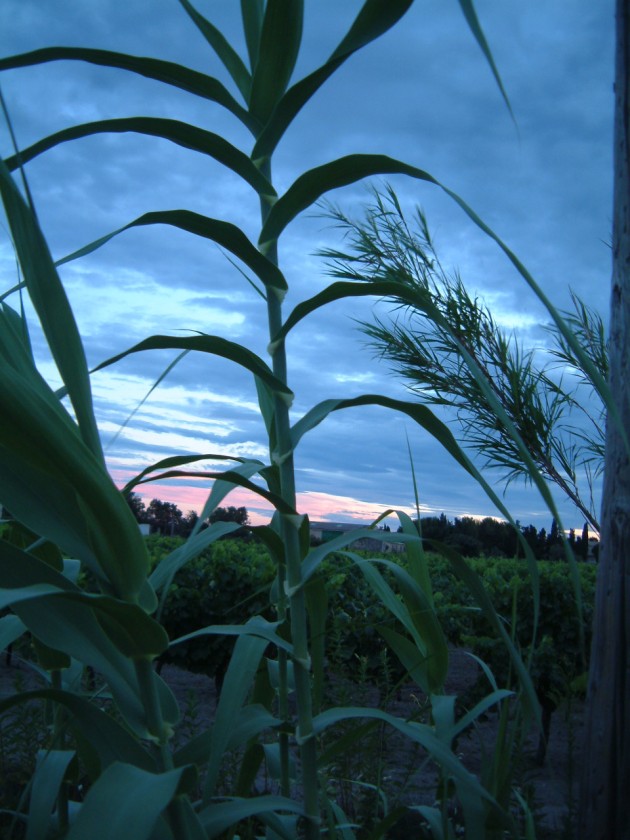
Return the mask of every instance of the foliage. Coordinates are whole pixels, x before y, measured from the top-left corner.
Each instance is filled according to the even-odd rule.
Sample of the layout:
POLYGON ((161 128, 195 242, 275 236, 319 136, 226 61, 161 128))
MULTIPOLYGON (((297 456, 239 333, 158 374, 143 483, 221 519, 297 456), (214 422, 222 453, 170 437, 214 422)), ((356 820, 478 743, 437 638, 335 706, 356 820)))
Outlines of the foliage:
MULTIPOLYGON (((249 156, 218 135, 193 125, 158 117, 116 118, 69 127, 0 162, 0 188, 23 281, 63 386, 55 393, 36 368, 23 306, 0 308, 0 499, 20 523, 65 556, 52 566, 29 546, 0 541, 0 605, 14 611, 0 620, 4 640, 28 630, 37 643, 39 664, 48 675, 48 688, 0 701, 0 713, 37 698, 53 706, 52 748, 35 767, 26 821, 33 836, 198 840, 235 832, 256 817, 273 836, 320 838, 323 820, 331 838, 354 836, 338 803, 328 799, 326 777, 333 763, 330 753, 319 753, 320 742, 338 725, 369 721, 385 725, 428 752, 459 798, 467 837, 517 835, 509 784, 502 789, 469 773, 455 754, 456 737, 490 707, 505 705, 507 692, 495 689, 461 720, 443 689, 449 655, 438 620, 430 577, 415 525, 399 513, 409 560, 406 570, 386 558, 373 561, 345 552, 397 624, 380 630, 406 670, 432 699, 431 715, 417 723, 369 706, 321 708, 329 601, 322 570, 327 554, 348 549, 343 536, 325 546, 309 548, 308 521, 297 512, 293 455, 302 437, 335 412, 370 405, 400 411, 422 426, 479 484, 508 519, 510 514, 446 427, 427 407, 372 394, 321 401, 292 424, 286 337, 298 322, 330 302, 358 297, 405 294, 400 278, 382 283, 334 283, 284 316, 282 303, 290 284, 278 265, 278 240, 285 228, 327 192, 379 173, 398 173, 441 188, 517 263, 516 258, 459 198, 424 170, 379 154, 352 154, 305 172, 279 196, 272 182, 272 157, 287 129, 309 99, 348 58, 397 24, 412 0, 367 0, 328 60, 295 84, 291 82, 301 45, 304 3, 294 0, 242 3, 240 7, 247 52, 245 60, 188 0, 179 2, 228 73, 240 102, 217 78, 168 61, 80 47, 53 47, 0 60, 0 71, 60 60, 85 62, 147 77, 213 108, 222 108, 254 137, 249 156), (269 463, 223 454, 171 455, 141 471, 120 493, 108 475, 92 403, 89 372, 81 336, 34 209, 23 166, 57 145, 95 134, 128 131, 154 136, 217 160, 260 200, 261 220, 257 245, 229 220, 210 218, 189 210, 161 210, 130 221, 61 261, 73 260, 142 225, 163 224, 217 244, 242 263, 260 297, 269 339, 270 366, 247 347, 214 335, 151 336, 99 366, 113 365, 124 357, 166 349, 218 356, 252 374, 269 443, 269 463), (161 621, 175 575, 211 544, 237 528, 237 523, 217 521, 204 530, 197 521, 188 538, 153 568, 125 494, 150 481, 190 475, 190 464, 228 462, 226 470, 195 470, 194 476, 215 481, 199 520, 206 520, 234 487, 244 487, 268 500, 277 511, 271 523, 256 532, 274 559, 275 579, 264 604, 272 603, 273 621, 257 614, 245 623, 210 625, 196 631, 196 638, 227 636, 235 640, 214 723, 179 749, 172 746, 181 710, 154 665, 170 644, 161 621), (73 679, 90 665, 105 685, 116 715, 104 715, 73 679), (231 799, 216 796, 224 756, 235 750, 243 757, 231 799), (68 787, 75 759, 86 765, 88 795, 69 802, 68 787), (256 775, 263 762, 280 794, 255 797, 256 775), (9 172, 19 168, 25 187, 23 196, 9 172), (91 589, 78 585, 80 568, 91 589), (68 726, 77 738, 65 740, 68 726)), ((529 711, 536 705, 527 671, 477 577, 453 549, 445 552, 509 651, 529 711)), ((148 507, 162 533, 174 533, 178 510, 157 501, 148 507)), ((459 0, 465 17, 496 77, 496 70, 470 0, 459 0)), ((420 809, 429 824, 452 830, 446 810, 420 809)), ((531 574, 534 626, 538 604, 535 561, 523 539, 531 574)), ((224 566, 225 588, 241 586, 224 566)), ((373 827, 377 837, 392 827, 385 820, 373 827)))
MULTIPOLYGON (((471 296, 459 274, 448 275, 437 256, 424 214, 417 209, 414 228, 410 228, 395 194, 390 188, 385 194, 374 192, 374 200, 359 222, 330 207, 329 212, 349 238, 349 250, 324 250, 335 278, 374 282, 394 278, 413 294, 415 303, 407 297, 394 297, 396 318, 361 325, 376 353, 391 362, 414 394, 425 403, 454 408, 464 443, 482 455, 487 465, 498 469, 507 483, 517 478, 532 479, 511 428, 497 416, 495 404, 489 399, 487 388, 502 407, 540 473, 556 485, 570 499, 597 531, 599 527, 592 500, 593 480, 602 472, 604 444, 603 407, 593 377, 555 323, 547 328, 552 344, 550 348, 526 349, 524 342, 501 328, 486 305, 476 297, 471 296), (470 367, 471 358, 488 386, 484 388, 470 367)), ((607 377, 608 365, 605 333, 601 316, 572 293, 573 311, 562 313, 575 339, 603 380, 607 377)))

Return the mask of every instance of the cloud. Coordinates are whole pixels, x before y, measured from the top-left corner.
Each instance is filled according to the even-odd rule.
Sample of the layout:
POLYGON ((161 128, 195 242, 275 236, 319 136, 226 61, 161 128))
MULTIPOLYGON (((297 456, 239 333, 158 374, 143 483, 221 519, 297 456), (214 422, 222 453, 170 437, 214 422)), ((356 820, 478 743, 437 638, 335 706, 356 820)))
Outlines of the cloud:
MULTIPOLYGON (((431 0, 414 4, 401 25, 345 63, 294 121, 274 160, 274 180, 283 191, 305 170, 351 152, 382 152, 421 166, 458 192, 516 252, 557 305, 567 306, 569 284, 588 300, 608 284, 611 192, 612 4, 578 0, 572 6, 500 4, 479 12, 510 97, 519 128, 515 127, 457 5, 431 0)), ((214 244, 164 225, 126 231, 95 252, 61 269, 92 366, 152 334, 199 330, 241 342, 269 362, 266 305, 214 244)), ((258 197, 218 163, 156 139, 124 134, 75 140, 29 163, 27 170, 39 217, 56 259, 153 210, 186 208, 238 224, 255 243, 259 226, 258 197)), ((427 509, 450 513, 495 513, 494 508, 426 432, 380 410, 335 414, 304 438, 296 455, 301 502, 325 517, 371 515, 382 505, 409 506, 412 495, 406 441, 408 432, 427 509)), ((110 454, 114 474, 131 474, 167 452, 212 450, 254 454, 266 461, 267 446, 252 377, 227 361, 189 354, 142 406, 110 454)), ((248 153, 253 142, 245 129, 217 106, 138 77, 81 63, 56 62, 3 74, 3 89, 21 147, 77 121, 140 114, 186 120, 221 134, 248 153)), ((32 0, 6 0, 1 11, 5 42, 15 52, 58 43, 83 44, 182 61, 231 85, 224 69, 177 3, 155 0, 148 18, 144 2, 103 0, 57 8, 32 0)), ((288 337, 289 381, 296 393, 292 421, 322 399, 357 395, 367 390, 405 398, 405 388, 366 350, 354 319, 373 318, 374 300, 339 302, 298 325, 288 337)), ((533 341, 546 315, 499 249, 438 188, 394 176, 393 183, 406 210, 423 205, 443 263, 487 299, 498 322, 533 341)), ((328 284, 325 263, 313 254, 324 246, 339 245, 338 235, 316 207, 290 225, 280 244, 280 262, 290 285, 284 313, 328 284)), ((140 353, 93 377, 97 415, 106 438, 130 415, 178 352, 140 353)), ((361 3, 307 2, 304 51, 297 70, 306 74, 333 52, 361 3)), ((544 506, 528 488, 512 486, 507 497, 518 518, 550 518, 544 506)), ((206 11, 243 50, 237 3, 205 4, 206 11)), ((356 215, 367 200, 365 183, 328 196, 356 215)), ((5 236, 0 234, 2 290, 16 281, 14 254, 5 236)), ((155 493, 176 493, 172 500, 202 499, 205 491, 180 484, 156 485, 155 493)), ((40 367, 52 383, 59 383, 37 328, 32 331, 40 367)), ((12 152, 6 131, 0 135, 2 155, 12 152)), ((265 509, 258 500, 249 500, 256 517, 265 509)))

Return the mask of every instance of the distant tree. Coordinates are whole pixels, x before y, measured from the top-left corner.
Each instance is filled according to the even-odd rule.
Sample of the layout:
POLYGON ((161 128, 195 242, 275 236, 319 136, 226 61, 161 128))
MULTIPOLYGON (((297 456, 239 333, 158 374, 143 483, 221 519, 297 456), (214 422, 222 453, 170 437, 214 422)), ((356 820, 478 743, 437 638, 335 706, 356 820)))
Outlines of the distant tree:
POLYGON ((227 538, 241 538, 246 536, 250 533, 247 528, 249 524, 249 516, 246 507, 238 507, 230 506, 225 508, 221 507, 217 507, 212 513, 209 518, 210 525, 216 522, 234 522, 243 526, 231 534, 227 535, 227 538))
POLYGON ((150 503, 147 509, 147 520, 151 526, 152 532, 156 532, 166 536, 173 536, 181 534, 182 527, 183 513, 174 503, 164 502, 155 498, 150 503))
MULTIPOLYGON (((199 520, 199 514, 194 510, 190 510, 183 518, 180 526, 181 532, 181 536, 188 537, 199 520)), ((206 527, 205 525, 201 527, 206 527)))
POLYGON ((249 524, 249 518, 247 510, 245 507, 237 507, 232 506, 224 508, 222 507, 217 507, 212 513, 209 518, 209 522, 212 524, 216 522, 234 522, 240 525, 245 526, 249 524))
POLYGON ((130 492, 126 497, 127 502, 138 523, 145 523, 149 522, 146 508, 144 503, 140 496, 134 492, 130 492))

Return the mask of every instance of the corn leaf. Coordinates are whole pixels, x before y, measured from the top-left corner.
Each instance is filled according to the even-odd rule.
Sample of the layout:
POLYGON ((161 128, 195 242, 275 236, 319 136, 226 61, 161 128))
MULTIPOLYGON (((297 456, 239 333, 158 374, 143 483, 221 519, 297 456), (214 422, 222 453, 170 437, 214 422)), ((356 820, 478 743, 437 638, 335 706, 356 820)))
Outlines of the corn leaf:
POLYGON ((178 0, 208 43, 218 56, 236 84, 245 102, 249 102, 251 87, 251 75, 240 57, 220 31, 187 0, 178 0))
POLYGON ((32 780, 26 836, 26 840, 40 840, 49 836, 51 816, 61 786, 70 763, 75 755, 74 750, 69 750, 49 749, 51 750, 39 750, 37 754, 36 765, 32 780))
POLYGON ((267 0, 259 39, 259 43, 249 102, 249 111, 264 125, 286 89, 295 66, 300 46, 302 34, 304 5, 303 0, 267 0))
POLYGON ((70 714, 69 726, 90 742, 98 760, 97 766, 91 767, 91 778, 95 779, 101 771, 115 761, 131 763, 148 771, 156 770, 155 761, 138 740, 111 715, 103 713, 101 708, 73 692, 54 689, 39 689, 17 694, 0 701, 0 715, 8 711, 21 703, 27 703, 36 699, 49 700, 66 708, 70 714))
POLYGON ((8 169, 13 170, 35 158, 44 152, 65 142, 104 133, 123 133, 132 132, 167 140, 182 147, 211 157, 235 172, 259 194, 269 196, 275 196, 274 188, 254 164, 249 157, 218 134, 197 127, 191 124, 171 119, 151 117, 130 117, 96 121, 72 126, 48 136, 5 160, 8 169))
POLYGON ((486 59, 510 114, 514 118, 511 106, 493 57, 482 29, 481 28, 472 0, 459 0, 460 6, 471 31, 486 59))
MULTIPOLYGON (((273 715, 261 704, 256 703, 243 706, 236 717, 232 722, 228 740, 225 748, 228 752, 245 746, 251 739, 255 738, 264 731, 279 727, 284 722, 273 715)), ((175 766, 180 766, 188 764, 204 764, 212 748, 212 726, 211 728, 195 736, 176 752, 173 758, 175 766)))
POLYGON ((480 783, 472 773, 465 769, 456 756, 437 736, 433 728, 426 724, 421 724, 404 720, 382 710, 368 707, 339 707, 326 710, 315 717, 313 723, 315 733, 320 734, 333 725, 350 720, 374 720, 383 721, 404 735, 411 741, 424 747, 438 764, 453 780, 460 796, 467 790, 482 802, 495 804, 492 796, 480 783))
POLYGON ((265 286, 276 290, 281 299, 287 288, 287 283, 280 269, 258 251, 240 229, 231 223, 209 218, 187 210, 150 212, 65 257, 58 261, 57 265, 61 265, 95 251, 121 233, 132 228, 155 224, 166 224, 207 239, 214 241, 234 254, 256 274, 265 286))
POLYGON ((127 495, 132 491, 135 486, 152 473, 161 470, 206 460, 215 461, 235 461, 243 463, 248 460, 237 456, 229 456, 222 454, 208 453, 206 454, 197 454, 178 456, 171 456, 163 459, 147 467, 133 478, 123 487, 122 491, 123 495, 127 495))
POLYGON ((389 633, 384 638, 394 641, 394 650, 406 667, 411 663, 414 667, 416 676, 422 675, 424 682, 419 684, 427 694, 442 693, 448 667, 448 651, 446 641, 441 626, 433 609, 422 589, 404 569, 397 564, 385 560, 367 561, 349 552, 349 557, 358 565, 370 586, 390 612, 395 616, 414 640, 416 650, 414 654, 408 642, 397 634, 389 633), (396 595, 376 567, 376 563, 386 566, 395 577, 401 592, 402 602, 396 595))
POLYGON ((252 72, 257 64, 265 5, 265 0, 241 0, 241 14, 250 65, 252 72))
POLYGON ((241 121, 253 134, 259 130, 258 121, 243 108, 217 79, 175 63, 154 58, 135 56, 112 51, 77 47, 50 47, 0 59, 0 70, 31 66, 52 61, 63 60, 82 61, 106 67, 121 69, 164 83, 214 102, 224 107, 241 121))
POLYGON ((101 461, 84 445, 66 414, 47 389, 36 387, 10 367, 0 366, 0 409, 3 419, 0 429, 0 485, 3 501, 16 516, 35 532, 62 545, 68 545, 59 525, 55 526, 49 505, 71 526, 82 559, 89 563, 95 556, 102 570, 121 597, 134 600, 144 583, 148 562, 147 551, 129 507, 109 477, 101 461), (57 502, 50 497, 58 490, 61 496, 57 502), (28 502, 35 504, 33 511, 28 508, 28 502))
POLYGON ((94 840, 149 840, 160 815, 174 797, 179 793, 190 789, 195 781, 196 775, 192 767, 180 768, 158 774, 127 764, 116 762, 109 766, 90 789, 76 819, 67 835, 67 840, 84 840, 88 837, 94 840))
POLYGON ((292 121, 306 103, 345 60, 358 50, 383 34, 401 18, 412 4, 413 0, 366 0, 348 32, 325 64, 290 88, 279 101, 269 120, 258 137, 252 153, 253 160, 270 156, 292 121))
POLYGON ((0 191, 20 264, 22 268, 27 288, 41 324, 56 365, 67 389, 75 411, 83 440, 94 456, 103 462, 102 450, 94 416, 87 364, 81 339, 66 295, 55 269, 48 247, 33 213, 18 190, 4 162, 0 160, 0 191))
MULTIPOLYGON (((216 711, 212 733, 212 748, 208 758, 206 779, 204 785, 203 802, 206 806, 215 793, 215 787, 219 774, 220 768, 230 737, 231 730, 238 721, 241 711, 252 685, 267 644, 268 639, 242 634, 237 638, 224 681, 216 711)), ((255 624, 255 622, 249 622, 245 627, 255 624)))

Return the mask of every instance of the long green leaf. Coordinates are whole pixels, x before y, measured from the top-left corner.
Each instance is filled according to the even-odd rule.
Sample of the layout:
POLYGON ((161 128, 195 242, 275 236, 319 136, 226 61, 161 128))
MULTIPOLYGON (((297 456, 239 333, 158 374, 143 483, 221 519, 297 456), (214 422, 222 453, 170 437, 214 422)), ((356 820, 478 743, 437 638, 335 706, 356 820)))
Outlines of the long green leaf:
POLYGON ((47 245, 33 212, 26 204, 15 184, 4 162, 0 160, 0 192, 28 291, 38 316, 52 354, 73 405, 83 440, 96 458, 103 460, 101 444, 93 412, 91 391, 87 364, 83 347, 70 305, 56 271, 47 245))
POLYGON ((0 59, 0 70, 31 66, 52 61, 63 60, 83 61, 100 66, 123 69, 172 86, 217 103, 224 107, 241 121, 255 135, 259 129, 258 121, 243 108, 217 79, 175 63, 148 57, 140 57, 112 51, 75 47, 51 47, 0 59))
POLYGON ((362 719, 383 721, 400 732, 413 742, 421 745, 430 753, 432 757, 451 777, 456 785, 460 794, 467 790, 473 793, 479 800, 496 805, 490 793, 484 789, 474 775, 463 766, 456 756, 437 736, 433 728, 427 725, 406 721, 382 710, 373 708, 340 707, 326 710, 315 717, 313 723, 315 733, 320 734, 333 725, 350 720, 362 719))
POLYGON ((102 770, 116 761, 131 763, 148 771, 156 770, 155 760, 136 738, 110 714, 105 714, 100 707, 73 692, 53 689, 39 689, 13 695, 0 702, 0 715, 20 704, 31 702, 38 699, 51 701, 64 707, 70 712, 69 726, 82 734, 83 739, 89 743, 98 760, 97 766, 90 766, 90 777, 95 780, 102 770))
POLYGON ((241 13, 250 66, 253 72, 257 64, 262 27, 262 23, 264 15, 265 0, 241 0, 241 13))
MULTIPOLYGON (((382 542, 398 542, 407 544, 411 541, 417 541, 417 536, 411 536, 404 534, 396 534, 365 527, 342 533, 320 545, 310 549, 302 564, 302 584, 306 583, 319 567, 326 557, 351 545, 358 540, 367 538, 382 542)), ((389 510, 383 515, 388 515, 395 511, 389 510)))
POLYGON ((67 836, 67 840, 145 840, 149 840, 160 815, 175 796, 182 790, 189 790, 194 783, 195 775, 193 768, 180 768, 159 774, 149 772, 128 764, 116 763, 109 766, 89 791, 76 819, 67 836))
MULTIPOLYGON (((236 486, 242 487, 263 498, 279 511, 288 515, 297 515, 295 510, 279 495, 266 490, 243 476, 239 468, 223 472, 195 471, 178 471, 174 470, 163 472, 156 476, 142 480, 140 484, 168 478, 179 478, 214 479, 213 491, 218 483, 217 493, 224 497, 236 486)), ((206 511, 206 505, 196 527, 200 529, 203 522, 218 503, 213 501, 206 511)))
POLYGON ((262 657, 267 646, 267 639, 248 635, 239 635, 236 642, 225 677, 216 711, 212 733, 212 747, 206 766, 206 779, 204 785, 203 802, 206 806, 213 797, 222 761, 229 742, 232 729, 237 723, 247 696, 251 688, 262 657))
POLYGON ((264 125, 286 89, 295 66, 301 43, 304 7, 304 0, 267 0, 259 42, 257 59, 253 75, 249 108, 250 112, 264 125))
POLYGON ((217 635, 255 637, 263 639, 290 654, 294 652, 291 644, 282 638, 275 632, 279 624, 266 621, 258 615, 243 625, 210 625, 171 641, 170 647, 175 645, 208 635, 217 635))
POLYGON ((47 390, 19 376, 10 366, 0 366, 0 410, 2 417, 0 428, 0 485, 3 501, 16 516, 35 532, 54 540, 58 533, 46 533, 42 528, 54 527, 48 506, 52 489, 60 491, 62 508, 53 504, 73 528, 75 535, 83 533, 88 538, 89 554, 80 556, 86 562, 95 556, 102 570, 120 597, 134 601, 143 586, 148 565, 147 551, 130 509, 108 475, 101 461, 83 443, 63 410, 47 390), (33 488, 26 487, 22 476, 37 482, 33 488), (34 512, 26 507, 29 501, 35 504, 34 512), (44 502, 38 502, 38 496, 43 496, 44 502))
POLYGON ((278 396, 290 406, 294 394, 281 380, 276 377, 268 366, 255 354, 246 347, 218 336, 203 334, 189 336, 173 336, 157 335, 147 338, 129 349, 110 358, 96 367, 95 371, 103 369, 132 354, 149 350, 171 349, 192 350, 219 356, 234 362, 247 370, 267 383, 278 396))
POLYGON ((103 133, 123 133, 132 132, 167 140, 180 146, 213 158, 230 169, 251 185, 257 193, 271 197, 276 195, 274 188, 253 163, 248 156, 217 134, 177 120, 152 117, 130 117, 101 120, 72 126, 48 136, 5 160, 10 171, 27 162, 48 150, 68 141, 92 136, 103 133))
POLYGON ((156 224, 166 224, 196 235, 216 242, 234 254, 258 276, 265 286, 274 290, 281 300, 287 288, 287 283, 279 268, 259 252, 240 229, 231 223, 209 218, 187 210, 172 210, 151 212, 104 236, 58 261, 57 265, 61 265, 93 252, 121 233, 132 228, 156 224))
POLYGON ((403 162, 384 155, 370 154, 354 154, 339 158, 331 162, 309 170, 300 176, 278 200, 271 209, 260 234, 259 243, 263 253, 273 243, 292 220, 300 213, 313 204, 328 191, 348 185, 370 176, 388 174, 402 174, 440 186, 439 182, 428 173, 403 162))
POLYGON ((36 767, 32 780, 28 820, 26 834, 26 840, 45 840, 49 835, 51 824, 51 815, 68 767, 75 755, 74 750, 42 750, 38 751, 36 767))
MULTIPOLYGON (((273 715, 261 704, 249 704, 241 708, 236 718, 232 720, 227 743, 225 747, 226 751, 238 749, 246 745, 251 739, 256 737, 264 731, 279 727, 284 722, 273 715)), ((212 727, 210 729, 195 736, 176 752, 173 758, 175 766, 181 766, 187 764, 205 764, 212 748, 212 727)))
POLYGON ((131 479, 127 483, 122 490, 123 495, 128 495, 141 481, 152 473, 162 470, 207 460, 214 461, 234 461, 243 463, 248 460, 240 457, 214 453, 196 454, 177 456, 170 456, 159 461, 147 467, 131 479))
POLYGON ((238 54, 219 30, 197 10, 189 0, 178 0, 181 4, 208 43, 220 59, 236 84, 245 102, 249 102, 251 87, 251 75, 238 54))
MULTIPOLYGON (((120 601, 107 596, 75 591, 52 590, 49 583, 38 583, 31 586, 10 588, 0 591, 0 604, 2 608, 9 606, 13 607, 32 632, 44 642, 54 647, 59 647, 53 637, 60 642, 59 648, 73 655, 77 655, 83 643, 70 640, 67 631, 71 616, 84 618, 79 624, 85 626, 87 619, 95 618, 118 650, 127 658, 155 658, 168 647, 168 638, 162 626, 145 613, 139 606, 120 601), (50 623, 60 626, 60 630, 51 628, 48 637, 45 631, 44 614, 50 623), (26 604, 36 600, 35 609, 25 612, 26 604), (60 619, 65 612, 69 619, 60 619), (39 616, 32 620, 38 611, 39 616)), ((84 657, 77 657, 87 664, 92 664, 84 657)))
POLYGON ((472 0, 458 0, 465 18, 473 35, 484 55, 486 59, 510 114, 514 119, 514 115, 507 95, 490 49, 478 19, 472 0))
POLYGON ((383 34, 389 29, 402 17, 412 4, 413 0, 366 0, 348 32, 325 64, 290 88, 279 102, 269 120, 258 137, 252 153, 253 160, 270 156, 292 121, 306 103, 345 60, 355 52, 383 34))
POLYGON ((277 345, 284 339, 291 329, 306 317, 318 309, 345 298, 374 296, 381 297, 399 297, 405 294, 405 289, 401 287, 401 283, 393 281, 358 282, 340 281, 331 284, 314 296, 299 303, 291 312, 282 327, 274 337, 269 346, 269 351, 273 352, 277 345))
POLYGON ((404 569, 395 563, 386 560, 366 561, 356 555, 348 553, 361 570, 369 584, 392 614, 397 618, 414 640, 416 651, 415 655, 405 641, 404 637, 388 636, 387 628, 383 628, 385 638, 393 642, 395 654, 404 656, 403 665, 415 664, 415 676, 423 675, 424 683, 420 685, 427 694, 442 693, 448 669, 448 652, 446 640, 434 610, 422 589, 404 569), (402 601, 398 598, 376 567, 376 563, 386 566, 397 581, 402 597, 402 601))

